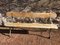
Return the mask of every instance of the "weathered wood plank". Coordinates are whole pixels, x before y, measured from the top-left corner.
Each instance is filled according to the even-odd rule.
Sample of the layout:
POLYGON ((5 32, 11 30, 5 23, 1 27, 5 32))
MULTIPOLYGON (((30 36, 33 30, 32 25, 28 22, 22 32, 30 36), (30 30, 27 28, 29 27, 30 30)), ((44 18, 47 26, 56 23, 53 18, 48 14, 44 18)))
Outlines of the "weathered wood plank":
POLYGON ((29 13, 23 12, 16 12, 10 11, 12 12, 7 12, 6 15, 8 16, 19 17, 23 17, 36 18, 49 18, 49 17, 54 18, 58 15, 57 14, 53 12, 51 13, 46 13, 34 12, 36 13, 32 12, 27 12, 29 13))
POLYGON ((57 25, 55 24, 45 24, 33 23, 7 23, 9 22, 5 23, 5 26, 14 27, 26 28, 42 28, 53 29, 58 29, 57 25))
POLYGON ((5 27, 7 26, 3 27, 0 26, 0 30, 21 30, 23 29, 16 27, 18 28, 14 27, 5 27))

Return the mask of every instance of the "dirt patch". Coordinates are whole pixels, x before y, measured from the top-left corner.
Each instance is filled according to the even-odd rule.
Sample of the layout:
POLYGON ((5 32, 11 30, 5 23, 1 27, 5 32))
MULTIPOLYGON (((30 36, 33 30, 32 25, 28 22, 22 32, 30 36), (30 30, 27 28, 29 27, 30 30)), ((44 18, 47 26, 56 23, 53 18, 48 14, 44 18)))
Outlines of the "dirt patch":
POLYGON ((60 37, 59 33, 60 35, 60 31, 52 31, 51 34, 51 38, 49 39, 43 37, 37 36, 37 35, 44 35, 42 36, 48 37, 49 35, 47 34, 50 34, 46 31, 47 32, 42 32, 43 33, 41 34, 41 32, 34 32, 30 32, 30 34, 38 34, 36 35, 23 34, 16 33, 18 34, 14 33, 12 33, 11 37, 9 37, 0 33, 0 45, 60 45, 60 39, 59 41, 60 37))

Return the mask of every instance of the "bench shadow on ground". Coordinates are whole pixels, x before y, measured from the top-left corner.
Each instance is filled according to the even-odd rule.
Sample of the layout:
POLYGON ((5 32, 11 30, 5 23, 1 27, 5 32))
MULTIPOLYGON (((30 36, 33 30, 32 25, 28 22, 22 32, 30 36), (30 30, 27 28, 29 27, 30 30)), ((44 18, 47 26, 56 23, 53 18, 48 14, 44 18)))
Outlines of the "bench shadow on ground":
MULTIPOLYGON (((29 35, 35 35, 35 36, 39 36, 39 37, 47 38, 47 39, 50 39, 50 36, 49 37, 45 37, 41 35, 38 35, 38 34, 29 34, 29 31, 28 30, 11 30, 11 34, 29 34, 29 35)), ((9 34, 10 33, 10 30, 0 30, 0 32, 2 35, 5 35, 5 36, 10 36, 5 34, 9 34)), ((40 32, 45 32, 46 30, 43 30, 43 31, 41 30, 40 32)), ((35 31, 35 32, 39 32, 39 31, 35 31)), ((34 32, 34 31, 33 31, 34 32)))

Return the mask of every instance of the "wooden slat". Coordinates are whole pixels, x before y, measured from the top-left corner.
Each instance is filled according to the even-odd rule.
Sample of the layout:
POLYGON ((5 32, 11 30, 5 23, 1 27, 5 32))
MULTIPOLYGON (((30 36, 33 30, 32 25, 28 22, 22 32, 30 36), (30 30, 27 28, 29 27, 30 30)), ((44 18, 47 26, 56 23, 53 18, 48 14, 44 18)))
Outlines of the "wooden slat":
POLYGON ((23 30, 21 28, 11 27, 5 27, 7 26, 3 27, 0 26, 0 30, 23 30))
POLYGON ((32 12, 27 12, 29 13, 23 12, 16 12, 10 11, 12 12, 7 12, 6 15, 8 16, 19 17, 23 17, 36 18, 47 18, 52 17, 50 18, 54 18, 58 15, 55 13, 46 13, 34 12, 36 13, 32 12))
POLYGON ((57 25, 55 24, 45 24, 33 23, 5 23, 5 26, 14 27, 26 28, 42 28, 53 29, 58 29, 57 25))
POLYGON ((7 27, 0 27, 0 29, 6 30, 4 29, 9 30, 9 28, 7 27))

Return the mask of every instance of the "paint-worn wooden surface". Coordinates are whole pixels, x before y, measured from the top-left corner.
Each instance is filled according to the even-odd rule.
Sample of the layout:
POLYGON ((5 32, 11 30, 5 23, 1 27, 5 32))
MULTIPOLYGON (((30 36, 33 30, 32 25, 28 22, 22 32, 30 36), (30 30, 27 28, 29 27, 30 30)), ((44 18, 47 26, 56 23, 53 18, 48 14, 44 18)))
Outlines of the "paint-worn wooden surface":
POLYGON ((23 12, 18 12, 10 11, 12 12, 7 12, 6 14, 7 16, 20 17, 24 17, 37 18, 49 18, 50 17, 54 18, 58 15, 57 14, 53 12, 48 13, 42 12, 44 13, 37 12, 33 13, 35 12, 27 12, 29 13, 23 12))
POLYGON ((34 23, 11 23, 7 22, 6 24, 5 22, 5 26, 14 27, 26 28, 42 28, 53 29, 58 29, 57 25, 55 24, 46 24, 34 23))

